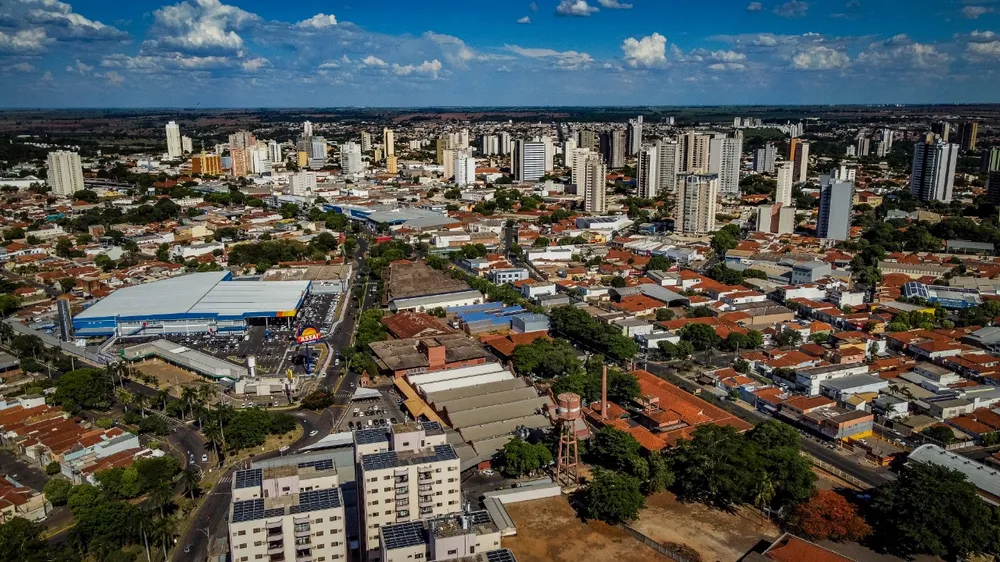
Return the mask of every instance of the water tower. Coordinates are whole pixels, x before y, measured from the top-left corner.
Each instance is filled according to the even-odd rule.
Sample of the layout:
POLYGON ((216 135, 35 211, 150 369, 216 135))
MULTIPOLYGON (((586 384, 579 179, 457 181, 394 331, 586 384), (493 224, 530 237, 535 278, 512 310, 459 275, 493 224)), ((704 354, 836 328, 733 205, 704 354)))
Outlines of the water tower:
POLYGON ((560 434, 555 478, 557 482, 564 478, 575 484, 579 482, 579 464, 578 441, 576 430, 577 422, 581 417, 581 397, 574 393, 567 392, 559 394, 556 398, 557 404, 557 417, 560 434))

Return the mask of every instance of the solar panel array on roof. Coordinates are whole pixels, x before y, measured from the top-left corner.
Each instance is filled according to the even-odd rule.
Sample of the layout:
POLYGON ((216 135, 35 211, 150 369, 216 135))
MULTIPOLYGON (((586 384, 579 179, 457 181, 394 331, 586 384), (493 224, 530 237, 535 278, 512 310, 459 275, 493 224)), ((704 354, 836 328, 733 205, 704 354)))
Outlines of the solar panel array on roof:
POLYGON ((398 465, 398 459, 395 451, 386 451, 362 456, 362 465, 365 470, 376 470, 394 467, 398 465))
POLYGON ((374 429, 366 429, 355 431, 355 441, 359 444, 370 444, 389 441, 385 429, 372 428, 374 429))
POLYGON ((490 551, 486 553, 487 558, 487 562, 517 562, 512 552, 506 548, 501 550, 490 551))
POLYGON ((433 447, 433 452, 428 451, 415 455, 407 455, 401 458, 395 451, 381 452, 362 456, 362 465, 364 470, 375 470, 433 462, 453 460, 458 458, 453 446, 447 445, 437 445, 433 447))
POLYGON ((260 486, 262 481, 262 469, 251 469, 247 470, 237 471, 234 480, 236 489, 240 489, 260 486))
POLYGON ((281 517, 285 515, 285 511, 283 507, 273 508, 264 510, 263 514, 263 518, 270 518, 281 517))
POLYGON ((467 515, 470 517, 473 524, 487 524, 493 522, 491 516, 490 518, 489 512, 485 510, 470 512, 467 515))
POLYGON ((332 459, 319 459, 321 460, 310 461, 298 463, 298 468, 314 467, 317 470, 329 470, 334 468, 334 465, 332 459))
POLYGON ((341 506, 341 500, 337 489, 323 489, 303 492, 299 494, 299 504, 291 507, 290 513, 295 514, 336 508, 341 506))
POLYGON ((392 525, 387 525, 382 528, 382 532, 386 549, 391 550, 426 544, 423 522, 406 522, 392 525))
POLYGON ((237 502, 233 504, 233 517, 232 522, 237 523, 264 518, 264 500, 259 498, 237 502))

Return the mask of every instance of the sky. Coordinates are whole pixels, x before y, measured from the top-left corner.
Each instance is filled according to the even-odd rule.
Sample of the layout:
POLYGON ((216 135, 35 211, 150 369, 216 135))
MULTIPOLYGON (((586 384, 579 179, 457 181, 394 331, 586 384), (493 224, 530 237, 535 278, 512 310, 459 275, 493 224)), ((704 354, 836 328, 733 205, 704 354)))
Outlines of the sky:
POLYGON ((322 107, 705 105, 1000 102, 1000 0, 537 0, 529 2, 518 0, 268 0, 0 0, 0 108, 67 107, 322 107))

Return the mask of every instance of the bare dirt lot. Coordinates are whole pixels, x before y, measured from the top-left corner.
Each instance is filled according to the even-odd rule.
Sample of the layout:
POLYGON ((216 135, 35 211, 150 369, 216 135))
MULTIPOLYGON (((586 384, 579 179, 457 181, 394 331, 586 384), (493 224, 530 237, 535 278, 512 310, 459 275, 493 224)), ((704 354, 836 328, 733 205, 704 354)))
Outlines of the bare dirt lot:
POLYGON ((512 550, 516 558, 521 562, 664 562, 667 558, 633 539, 624 530, 596 521, 582 523, 564 496, 507 505, 506 508, 517 526, 518 536, 503 539, 502 545, 512 550))
POLYGON ((670 543, 685 545, 700 554, 703 562, 729 562, 738 560, 762 539, 774 540, 781 534, 773 524, 762 519, 751 509, 741 509, 732 514, 696 503, 680 503, 671 493, 661 493, 647 497, 647 506, 640 514, 640 518, 631 526, 664 545, 670 543))
POLYGON ((180 396, 183 387, 198 387, 207 380, 196 374, 157 359, 153 359, 134 364, 135 369, 157 378, 157 385, 159 389, 167 389, 173 396, 180 396))

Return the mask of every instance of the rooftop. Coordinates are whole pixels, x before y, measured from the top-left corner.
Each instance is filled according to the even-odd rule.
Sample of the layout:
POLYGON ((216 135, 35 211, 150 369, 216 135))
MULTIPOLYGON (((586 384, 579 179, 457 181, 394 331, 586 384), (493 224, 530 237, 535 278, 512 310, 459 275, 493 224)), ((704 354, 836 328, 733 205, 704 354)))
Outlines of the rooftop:
POLYGON ((451 276, 430 267, 423 261, 398 261, 390 264, 388 282, 388 299, 392 300, 466 291, 470 290, 469 285, 461 280, 452 278, 451 276))

